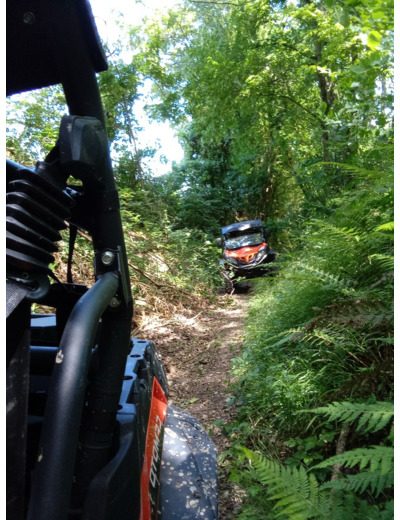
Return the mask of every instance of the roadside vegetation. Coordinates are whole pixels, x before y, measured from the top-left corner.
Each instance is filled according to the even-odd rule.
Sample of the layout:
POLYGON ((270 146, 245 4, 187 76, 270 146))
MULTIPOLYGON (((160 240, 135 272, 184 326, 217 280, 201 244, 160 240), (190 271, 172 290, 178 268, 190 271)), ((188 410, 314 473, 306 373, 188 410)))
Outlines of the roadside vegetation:
MULTIPOLYGON (((221 225, 260 217, 271 230, 271 245, 277 252, 277 276, 255 280, 242 352, 233 360, 229 401, 237 417, 231 424, 220 424, 232 447, 220 456, 221 474, 241 489, 246 497, 237 519, 393 519, 394 432, 393 427, 394 294, 393 77, 393 0, 307 0, 295 2, 268 0, 221 2, 186 0, 180 8, 129 29, 131 61, 122 45, 107 49, 111 68, 99 76, 120 198, 136 312, 133 333, 145 330, 154 322, 194 316, 212 302, 222 284, 217 267, 221 252, 215 244, 221 225), (170 122, 179 133, 186 157, 166 175, 158 177, 144 165, 155 149, 138 149, 136 136, 141 131, 135 119, 135 103, 139 97, 139 85, 149 78, 153 84, 152 103, 148 105, 149 117, 170 122)), ((7 157, 28 166, 46 155, 53 145, 64 104, 62 92, 53 87, 27 97, 8 100, 7 157)), ((90 283, 91 269, 87 254, 89 237, 79 229, 73 272, 75 282, 90 283)), ((66 277, 69 234, 65 235, 54 265, 57 276, 66 277)))
POLYGON ((242 355, 234 360, 234 382, 232 391, 238 411, 238 421, 225 428, 234 440, 233 448, 225 454, 227 466, 233 469, 229 478, 246 489, 250 498, 239 518, 393 518, 392 490, 394 465, 393 436, 393 354, 393 248, 392 199, 389 185, 363 171, 359 185, 341 193, 340 203, 326 219, 304 222, 301 236, 293 237, 297 246, 281 256, 279 276, 258 280, 248 319, 245 346, 242 355))

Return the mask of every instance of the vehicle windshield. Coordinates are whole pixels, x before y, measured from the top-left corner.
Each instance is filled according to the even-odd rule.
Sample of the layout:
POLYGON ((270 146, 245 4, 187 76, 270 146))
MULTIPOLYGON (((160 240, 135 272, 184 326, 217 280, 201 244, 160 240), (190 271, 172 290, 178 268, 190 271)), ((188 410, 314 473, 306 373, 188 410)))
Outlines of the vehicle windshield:
POLYGON ((262 232, 253 233, 240 236, 236 236, 232 237, 232 236, 225 238, 225 245, 226 249, 231 250, 237 249, 248 246, 253 246, 258 245, 264 242, 264 238, 262 232))

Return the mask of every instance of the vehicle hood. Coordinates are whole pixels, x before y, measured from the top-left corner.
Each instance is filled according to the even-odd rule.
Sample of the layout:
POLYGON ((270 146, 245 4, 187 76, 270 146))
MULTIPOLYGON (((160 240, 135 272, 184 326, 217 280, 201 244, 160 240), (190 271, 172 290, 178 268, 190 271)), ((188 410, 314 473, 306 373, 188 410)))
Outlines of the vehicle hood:
POLYGON ((226 249, 223 255, 228 258, 236 258, 242 261, 247 263, 251 261, 257 254, 262 248, 268 245, 264 242, 260 244, 253 246, 246 246, 239 249, 234 250, 230 250, 226 249))

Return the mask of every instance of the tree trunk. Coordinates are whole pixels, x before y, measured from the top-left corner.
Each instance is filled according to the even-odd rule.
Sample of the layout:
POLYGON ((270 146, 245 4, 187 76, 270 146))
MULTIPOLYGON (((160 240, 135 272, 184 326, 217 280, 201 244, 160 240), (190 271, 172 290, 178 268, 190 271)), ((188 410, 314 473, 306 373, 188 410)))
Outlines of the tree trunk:
MULTIPOLYGON (((317 75, 321 99, 325 104, 324 115, 327 117, 334 103, 336 96, 334 90, 334 83, 328 78, 327 74, 317 71, 317 75)), ((328 163, 330 160, 329 131, 325 123, 321 124, 322 132, 321 140, 323 161, 328 163)), ((317 39, 315 45, 316 64, 322 64, 322 48, 323 46, 322 41, 317 39)))

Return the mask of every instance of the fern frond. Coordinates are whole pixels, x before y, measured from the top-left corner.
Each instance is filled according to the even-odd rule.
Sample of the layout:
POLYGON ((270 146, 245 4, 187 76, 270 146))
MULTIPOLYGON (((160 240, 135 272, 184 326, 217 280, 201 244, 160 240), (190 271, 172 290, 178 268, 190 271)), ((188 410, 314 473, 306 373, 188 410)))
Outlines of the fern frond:
POLYGON ((384 401, 369 404, 365 403, 341 402, 335 402, 325 407, 320 407, 309 411, 313 413, 322 414, 327 416, 330 421, 339 421, 345 423, 356 421, 358 419, 357 431, 363 431, 363 433, 374 433, 384 428, 394 416, 394 402, 384 401))
POLYGON ((393 417, 394 413, 394 407, 391 402, 391 408, 388 407, 386 403, 377 403, 374 405, 369 405, 369 409, 362 414, 358 422, 357 431, 371 432, 372 433, 379 431, 385 427, 393 417), (374 409, 375 405, 377 407, 374 409))
POLYGON ((379 264, 382 268, 388 271, 387 275, 387 279, 393 278, 394 274, 393 275, 394 267, 394 256, 387 255, 381 254, 373 254, 368 257, 368 259, 370 263, 375 262, 379 264))
POLYGON ((385 231, 394 232, 394 221, 390 222, 388 222, 381 225, 374 229, 377 231, 385 231))
POLYGON ((315 468, 326 468, 337 464, 341 466, 352 467, 359 465, 360 470, 368 468, 371 473, 376 472, 382 475, 388 474, 393 471, 394 461, 394 451, 393 447, 381 446, 373 446, 366 448, 357 448, 329 458, 316 465, 315 468))
POLYGON ((339 276, 336 276, 332 274, 312 266, 304 264, 300 262, 295 262, 292 266, 294 270, 302 270, 306 271, 310 273, 317 279, 329 285, 336 286, 340 289, 344 289, 350 287, 352 284, 352 282, 344 279, 339 276))
POLYGON ((388 502, 385 505, 385 509, 380 511, 379 512, 376 516, 374 520, 393 520, 394 518, 394 502, 393 500, 388 502))
MULTIPOLYGON (((349 302, 342 305, 338 313, 335 314, 333 318, 337 325, 348 326, 348 325, 355 329, 367 326, 371 327, 374 326, 376 327, 385 322, 391 322, 393 319, 393 309, 382 303, 377 301, 369 301, 367 300, 357 304, 349 302)), ((368 297, 367 291, 362 292, 354 295, 358 297, 359 302, 363 298, 368 297)), ((369 294, 371 296, 377 296, 376 289, 370 287, 369 294)), ((334 310, 337 311, 336 307, 334 310)))
POLYGON ((379 472, 364 472, 354 475, 349 475, 339 480, 327 482, 321 485, 321 489, 331 489, 349 491, 362 493, 369 488, 371 492, 375 494, 376 498, 385 489, 391 488, 394 483, 394 472, 392 471, 383 475, 379 472))
MULTIPOLYGON (((365 177, 375 179, 379 179, 388 175, 386 172, 375 170, 368 169, 355 165, 342 163, 332 162, 324 162, 323 165, 326 166, 330 165, 331 166, 335 166, 347 172, 347 174, 353 175, 355 177, 365 177)), ((319 166, 323 163, 316 163, 309 166, 310 168, 319 166)))
POLYGON ((310 222, 317 226, 321 229, 323 229, 324 233, 328 232, 332 236, 336 236, 342 238, 340 239, 346 238, 344 239, 359 241, 361 236, 365 236, 365 233, 358 230, 354 228, 342 227, 338 227, 328 223, 329 222, 314 219, 310 222))
POLYGON ((259 481, 266 486, 266 491, 269 500, 276 501, 274 508, 276 512, 276 516, 283 516, 289 518, 304 520, 315 518, 327 520, 331 518, 329 511, 329 494, 324 494, 319 491, 318 484, 314 475, 307 473, 304 467, 296 468, 297 467, 290 468, 243 448, 243 450, 251 462, 254 475, 259 481))

